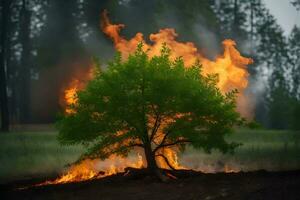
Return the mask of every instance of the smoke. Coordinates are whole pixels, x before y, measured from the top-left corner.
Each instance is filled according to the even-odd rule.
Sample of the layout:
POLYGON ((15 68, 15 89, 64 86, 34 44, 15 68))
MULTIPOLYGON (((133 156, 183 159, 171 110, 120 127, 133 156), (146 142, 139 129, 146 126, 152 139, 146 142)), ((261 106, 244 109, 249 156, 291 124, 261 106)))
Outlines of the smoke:
MULTIPOLYGON (((67 48, 66 51, 70 51, 69 55, 65 56, 61 55, 57 58, 58 62, 53 64, 50 69, 46 67, 40 71, 40 78, 36 81, 32 81, 32 110, 34 119, 45 122, 50 122, 54 120, 57 112, 60 108, 59 100, 61 95, 61 91, 67 87, 73 79, 81 79, 88 70, 91 65, 91 58, 95 57, 99 58, 104 67, 106 62, 112 58, 115 53, 112 42, 104 35, 100 29, 100 17, 101 8, 96 8, 100 11, 94 17, 99 23, 89 23, 86 18, 81 22, 81 26, 77 26, 78 35, 81 40, 75 47, 79 49, 74 52, 74 49, 67 48)), ((194 14, 193 20, 185 21, 186 16, 182 15, 179 9, 171 5, 159 11, 154 1, 144 1, 141 3, 129 1, 119 1, 119 4, 113 6, 106 4, 114 21, 126 24, 126 28, 122 32, 125 38, 131 38, 138 32, 144 33, 146 42, 149 42, 148 35, 158 32, 161 28, 174 28, 179 36, 176 40, 181 41, 188 41, 193 42, 201 54, 210 59, 215 59, 217 55, 221 53, 222 46, 221 43, 221 38, 217 33, 217 27, 210 25, 205 16, 202 16, 201 12, 194 14)), ((57 16, 53 19, 57 20, 57 16)), ((55 51, 56 47, 52 49, 55 51)))
MULTIPOLYGON (((216 27, 209 27, 206 20, 204 16, 202 16, 200 12, 195 16, 194 15, 195 20, 191 24, 187 24, 180 19, 180 14, 176 13, 176 8, 171 8, 155 16, 155 22, 159 29, 166 28, 174 28, 179 36, 179 41, 189 41, 194 43, 200 51, 202 55, 203 55, 213 60, 217 55, 221 53, 221 48, 220 44, 222 39, 216 34, 216 27)), ((157 32, 159 30, 153 30, 153 32, 157 32)))
POLYGON ((201 44, 197 46, 201 46, 202 54, 206 56, 211 59, 213 59, 218 55, 221 53, 220 43, 221 43, 220 39, 218 39, 215 33, 211 30, 206 27, 203 24, 199 23, 198 23, 193 26, 194 27, 193 30, 197 38, 196 37, 196 41, 197 45, 199 43, 201 44))
POLYGON ((42 69, 39 74, 39 79, 31 81, 31 117, 33 123, 50 123, 54 121, 56 117, 62 106, 61 102, 61 98, 63 94, 65 88, 67 88, 73 79, 85 80, 85 75, 87 75, 89 70, 90 62, 91 61, 87 58, 77 56, 73 60, 65 59, 67 60, 62 60, 56 65, 52 67, 42 69))
MULTIPOLYGON (((88 25, 83 28, 88 30, 87 36, 86 34, 84 38, 80 38, 82 39, 82 45, 85 51, 91 58, 94 57, 98 58, 98 59, 104 63, 112 58, 115 53, 115 51, 111 43, 104 35, 100 29, 100 18, 99 20, 99 24, 96 28, 90 25, 88 25)), ((81 30, 82 33, 85 30, 81 30)))

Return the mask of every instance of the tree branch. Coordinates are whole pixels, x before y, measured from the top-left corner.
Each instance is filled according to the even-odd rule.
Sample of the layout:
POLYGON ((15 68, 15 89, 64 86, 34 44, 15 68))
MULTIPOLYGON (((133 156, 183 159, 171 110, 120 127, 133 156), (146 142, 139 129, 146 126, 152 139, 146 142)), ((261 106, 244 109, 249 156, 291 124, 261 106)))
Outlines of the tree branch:
MULTIPOLYGON (((97 155, 101 154, 103 157, 107 158, 111 155, 113 154, 117 154, 119 152, 123 150, 121 149, 123 148, 127 148, 138 147, 144 148, 144 145, 139 143, 134 143, 129 145, 123 146, 122 145, 122 148, 116 148, 118 149, 113 150, 108 153, 101 150, 94 151, 88 152, 81 156, 75 163, 77 163, 83 160, 88 157, 89 158, 96 158, 100 157, 97 155)), ((108 146, 107 144, 105 148, 109 148, 109 144, 108 146)), ((112 145, 111 143, 110 145, 112 145)))
POLYGON ((152 141, 160 125, 161 118, 160 117, 158 112, 155 112, 155 108, 152 109, 154 110, 156 117, 155 124, 154 124, 150 137, 150 143, 152 141))
POLYGON ((166 157, 162 154, 158 154, 155 156, 159 156, 162 157, 167 165, 168 165, 170 169, 175 170, 177 169, 175 168, 174 168, 168 160, 167 157, 166 157))
POLYGON ((139 147, 144 148, 144 145, 142 144, 136 143, 135 143, 128 145, 120 146, 120 148, 118 148, 114 150, 113 149, 110 153, 109 151, 109 154, 115 154, 123 150, 122 149, 122 148, 129 149, 127 148, 139 147))
POLYGON ((144 145, 143 144, 137 143, 132 143, 134 144, 124 145, 125 146, 120 145, 121 148, 127 148, 138 147, 142 147, 143 149, 144 145))
POLYGON ((158 146, 159 146, 163 145, 167 137, 170 133, 172 131, 168 131, 164 136, 161 142, 158 146))
POLYGON ((165 144, 161 144, 155 148, 153 152, 155 153, 156 151, 160 149, 165 147, 172 146, 182 143, 189 143, 192 141, 186 140, 178 140, 172 143, 165 144))

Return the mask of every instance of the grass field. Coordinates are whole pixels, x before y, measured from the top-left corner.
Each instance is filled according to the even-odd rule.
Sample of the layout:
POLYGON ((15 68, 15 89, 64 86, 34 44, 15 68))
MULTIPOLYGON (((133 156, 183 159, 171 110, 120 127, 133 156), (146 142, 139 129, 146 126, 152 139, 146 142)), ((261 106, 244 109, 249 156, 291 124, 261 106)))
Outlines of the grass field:
MULTIPOLYGON (((209 154, 191 149, 188 149, 186 153, 180 155, 180 162, 186 166, 195 169, 201 169, 209 172, 222 171, 226 167, 235 170, 241 170, 246 171, 263 169, 268 170, 287 170, 300 169, 300 133, 285 131, 257 130, 240 129, 226 139, 244 144, 237 149, 234 155, 226 154, 224 155, 218 152, 213 152, 209 154)), ((83 147, 79 146, 60 146, 56 139, 57 132, 53 131, 45 131, 39 132, 17 132, 1 134, 0 137, 0 182, 15 180, 60 173, 68 163, 74 162, 83 151, 83 147)))
POLYGON ((191 149, 182 155, 182 162, 193 169, 202 169, 208 172, 222 171, 226 168, 236 171, 247 171, 260 170, 262 169, 270 171, 293 170, 300 169, 300 132, 265 130, 258 130, 240 129, 233 134, 227 137, 227 140, 242 143, 242 145, 237 148, 234 154, 223 154, 215 151, 210 154, 206 154, 203 152, 196 151, 191 149))
POLYGON ((19 132, 5 133, 0 135, 0 182, 7 180, 24 179, 36 176, 40 176, 52 174, 55 174, 62 171, 65 165, 76 160, 83 150, 81 146, 60 146, 56 138, 57 136, 57 132, 51 131, 44 131, 42 132, 19 132))

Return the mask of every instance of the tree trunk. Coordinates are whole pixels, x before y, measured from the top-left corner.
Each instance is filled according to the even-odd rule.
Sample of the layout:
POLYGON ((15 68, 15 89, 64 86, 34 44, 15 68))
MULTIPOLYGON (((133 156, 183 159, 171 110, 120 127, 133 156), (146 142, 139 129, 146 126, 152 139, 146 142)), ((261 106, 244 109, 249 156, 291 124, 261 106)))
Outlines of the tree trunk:
POLYGON ((254 0, 251 0, 250 5, 251 12, 250 15, 250 38, 251 42, 250 40, 251 44, 251 55, 253 55, 253 51, 254 45, 253 46, 254 40, 254 2, 255 4, 254 0))
POLYGON ((20 72, 19 96, 20 112, 20 122, 23 123, 28 123, 30 119, 30 114, 29 116, 30 110, 29 111, 30 103, 30 65, 31 51, 30 42, 30 27, 31 15, 31 11, 28 10, 27 5, 28 1, 24 0, 21 2, 23 3, 22 8, 20 15, 21 28, 20 37, 21 42, 22 46, 21 69, 20 72))
POLYGON ((234 15, 233 26, 232 31, 233 29, 233 35, 234 39, 237 39, 238 33, 238 25, 239 27, 238 20, 238 0, 234 0, 234 15))
POLYGON ((7 90, 6 71, 6 66, 7 60, 6 51, 7 45, 6 47, 7 33, 7 27, 8 27, 7 23, 9 15, 9 1, 7 0, 2 0, 2 22, 1 41, 1 45, 0 72, 0 96, 1 116, 1 130, 4 131, 9 131, 9 118, 8 101, 7 90))
POLYGON ((162 173, 162 171, 157 165, 156 161, 155 156, 151 148, 151 144, 149 140, 148 143, 147 141, 144 148, 145 154, 145 155, 147 163, 147 168, 151 174, 152 174, 157 177, 163 182, 165 182, 169 180, 169 178, 162 173))

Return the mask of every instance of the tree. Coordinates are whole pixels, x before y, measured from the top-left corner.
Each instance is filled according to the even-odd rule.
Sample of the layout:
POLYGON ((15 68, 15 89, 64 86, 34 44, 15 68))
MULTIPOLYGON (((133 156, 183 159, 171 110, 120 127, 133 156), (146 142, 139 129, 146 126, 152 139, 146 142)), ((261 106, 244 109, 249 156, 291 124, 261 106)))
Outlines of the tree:
POLYGON ((20 13, 20 39, 22 47, 22 55, 20 60, 21 64, 20 69, 21 76, 19 78, 20 83, 19 87, 20 98, 23 99, 19 102, 20 106, 20 122, 24 123, 28 123, 30 112, 29 106, 30 104, 30 81, 31 77, 30 70, 30 65, 32 65, 31 61, 30 63, 31 57, 31 51, 30 30, 31 16, 31 12, 28 8, 29 3, 25 0, 22 0, 22 7, 20 13))
POLYGON ((77 103, 70 106, 71 112, 65 115, 58 121, 59 139, 64 144, 75 144, 82 143, 90 145, 89 149, 82 158, 107 158, 113 154, 125 156, 134 148, 142 148, 147 164, 147 170, 164 180, 164 176, 159 168, 156 161, 158 157, 163 157, 168 164, 168 160, 163 153, 166 148, 176 148, 183 150, 186 145, 190 145, 198 149, 202 148, 208 152, 215 148, 223 152, 232 151, 239 144, 233 143, 227 143, 223 136, 233 131, 232 127, 240 122, 240 116, 235 110, 235 90, 223 95, 216 86, 217 75, 201 76, 201 68, 198 63, 189 68, 185 67, 182 59, 178 58, 173 63, 169 58, 170 52, 166 47, 162 48, 160 56, 149 58, 140 44, 135 53, 125 61, 121 61, 121 56, 117 56, 108 66, 106 70, 102 71, 98 68, 95 73, 94 79, 89 82, 85 90, 77 93, 77 103))
POLYGON ((38 37, 44 24, 45 14, 45 9, 48 1, 38 0, 21 0, 19 1, 9 1, 9 14, 6 15, 8 26, 7 25, 6 50, 6 65, 7 85, 9 96, 8 95, 10 122, 11 124, 29 122, 32 111, 30 108, 31 100, 30 96, 32 95, 31 89, 32 85, 29 83, 37 76, 36 67, 36 58, 38 57, 36 43, 38 37))
MULTIPOLYGON (((265 82, 266 87, 261 95, 255 95, 256 100, 255 119, 266 126, 270 126, 273 128, 285 128, 288 123, 286 115, 290 115, 291 108, 291 104, 281 101, 286 100, 287 93, 293 102, 292 98, 289 93, 291 84, 288 75, 291 70, 289 63, 289 57, 288 53, 290 50, 288 47, 286 38, 282 29, 278 24, 276 20, 265 5, 263 1, 257 0, 235 0, 223 1, 215 0, 215 12, 220 24, 221 33, 226 37, 232 37, 242 45, 245 54, 254 59, 254 64, 248 69, 251 75, 250 85, 248 88, 256 93, 257 83, 261 81, 265 82)), ((294 3, 299 0, 293 0, 294 3)))
POLYGON ((289 86, 286 75, 289 67, 288 63, 289 59, 287 42, 282 29, 278 24, 275 19, 261 2, 257 1, 254 1, 249 7, 253 9, 253 19, 255 22, 252 28, 252 38, 255 42, 252 47, 255 54, 255 60, 256 64, 255 69, 252 74, 256 75, 261 79, 265 79, 267 81, 267 85, 265 89, 265 95, 261 97, 261 102, 259 102, 256 111, 256 119, 259 121, 272 128, 287 128, 288 124, 289 108, 287 107, 291 104, 283 102, 289 92, 289 86))
POLYGON ((293 6, 295 6, 297 10, 300 10, 300 0, 292 0, 291 2, 293 6))
MULTIPOLYGON (((269 126, 275 129, 287 129, 291 128, 293 119, 294 105, 294 100, 289 93, 286 86, 284 85, 278 84, 278 86, 274 87, 271 91, 269 100, 268 98, 269 122, 269 126)), ((276 80, 276 78, 273 79, 276 80)))
POLYGON ((38 38, 36 39, 37 47, 36 52, 37 56, 36 63, 36 70, 38 74, 38 79, 32 81, 32 91, 31 108, 31 123, 52 123, 55 119, 56 114, 60 107, 61 92, 70 83, 73 78, 79 79, 79 72, 89 67, 88 60, 89 60, 89 56, 80 39, 77 28, 79 23, 78 16, 81 17, 81 13, 78 13, 78 1, 68 1, 54 0, 47 3, 45 13, 46 17, 43 23, 43 27, 38 38), (41 104, 40 98, 46 95, 47 97, 47 104, 41 104), (54 79, 56 81, 52 84, 47 84, 54 79), (56 38, 52 36, 56 34, 56 38))
POLYGON ((247 15, 245 7, 245 2, 242 0, 232 0, 228 1, 215 1, 215 3, 214 10, 219 22, 221 34, 223 38, 231 38, 237 41, 237 43, 241 43, 247 40, 247 15))
POLYGON ((292 80, 292 86, 293 84, 292 92, 296 98, 300 100, 300 56, 299 58, 300 52, 300 27, 299 29, 296 25, 292 30, 288 42, 289 54, 292 73, 291 72, 292 80))
POLYGON ((51 67, 58 65, 61 61, 73 59, 81 54, 82 54, 82 48, 80 44, 80 41, 77 30, 76 31, 77 25, 76 16, 78 15, 77 10, 77 3, 74 1, 67 1, 53 0, 55 1, 50 1, 46 11, 47 19, 46 19, 44 28, 41 32, 41 35, 39 39, 39 47, 38 52, 40 56, 38 64, 42 66, 51 67), (53 35, 58 36, 54 38, 53 35))
POLYGON ((1 115, 1 130, 4 131, 8 131, 9 129, 9 118, 8 103, 6 75, 6 68, 7 58, 6 54, 7 50, 6 51, 7 45, 6 43, 7 37, 8 20, 7 17, 9 13, 9 1, 5 0, 2 1, 1 9, 2 13, 1 34, 1 45, 0 76, 0 95, 1 115))
POLYGON ((291 126, 292 129, 300 130, 299 120, 300 116, 300 56, 299 58, 300 52, 300 28, 296 26, 295 26, 292 31, 291 33, 288 41, 289 55, 291 67, 291 86, 292 84, 291 95, 293 96, 294 100, 292 115, 292 119, 291 126))

